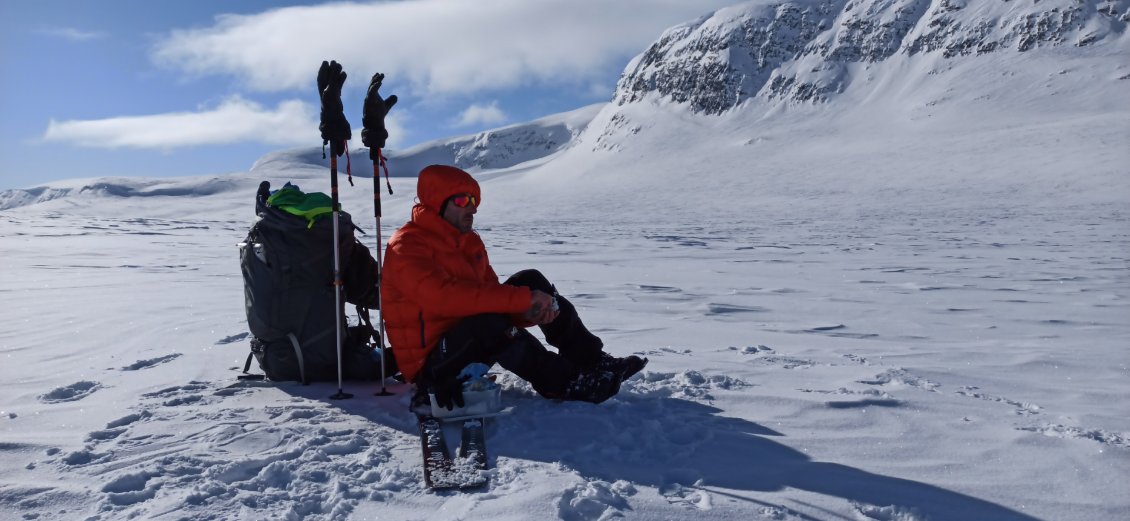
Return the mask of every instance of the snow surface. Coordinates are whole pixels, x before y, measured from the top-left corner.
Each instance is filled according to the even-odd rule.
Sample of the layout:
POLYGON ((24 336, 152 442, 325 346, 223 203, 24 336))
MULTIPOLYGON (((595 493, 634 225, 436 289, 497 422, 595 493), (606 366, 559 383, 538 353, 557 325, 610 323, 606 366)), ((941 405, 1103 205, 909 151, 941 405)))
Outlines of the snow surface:
MULTIPOLYGON (((851 86, 827 103, 753 102, 719 115, 702 115, 658 95, 561 117, 585 128, 564 148, 498 169, 475 169, 485 196, 476 223, 502 276, 532 266, 548 274, 615 355, 644 354, 652 363, 605 404, 558 403, 538 398, 528 385, 503 373, 503 401, 514 410, 488 423, 490 486, 480 491, 431 493, 422 486, 419 443, 405 385, 389 385, 394 397, 373 397, 379 385, 345 382, 353 400, 330 400, 337 384, 238 382, 248 342, 236 248, 253 220, 254 191, 260 179, 329 191, 327 168, 311 162, 311 150, 281 151, 248 172, 198 178, 79 180, 41 187, 60 196, 1 211, 0 382, 0 519, 456 519, 985 520, 1111 520, 1130 513, 1130 170, 1130 95, 1125 35, 1098 51, 1069 46, 937 63, 933 55, 893 58, 859 71, 851 86)), ((394 195, 382 194, 384 238, 408 218, 415 179, 393 177, 394 195)), ((370 180, 351 188, 342 180, 344 205, 374 244, 370 180)))

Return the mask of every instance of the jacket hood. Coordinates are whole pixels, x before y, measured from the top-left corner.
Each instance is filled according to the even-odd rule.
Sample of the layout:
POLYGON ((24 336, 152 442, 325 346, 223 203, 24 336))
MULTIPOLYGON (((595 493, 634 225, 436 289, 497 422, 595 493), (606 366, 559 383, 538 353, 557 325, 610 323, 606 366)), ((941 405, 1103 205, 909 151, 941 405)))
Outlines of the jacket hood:
POLYGON ((458 168, 444 165, 430 165, 421 170, 418 177, 417 196, 419 203, 429 210, 438 214, 443 203, 446 199, 454 195, 468 193, 474 196, 477 200, 481 201, 480 189, 479 185, 470 174, 458 168))

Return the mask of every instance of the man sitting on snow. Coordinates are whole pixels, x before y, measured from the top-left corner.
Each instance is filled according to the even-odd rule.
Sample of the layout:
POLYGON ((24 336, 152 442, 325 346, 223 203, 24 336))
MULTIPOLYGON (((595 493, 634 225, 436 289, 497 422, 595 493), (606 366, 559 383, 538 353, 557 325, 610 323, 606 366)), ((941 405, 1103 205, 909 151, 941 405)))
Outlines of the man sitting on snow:
POLYGON ((618 359, 602 351, 603 342, 585 328, 572 304, 557 293, 553 285, 537 270, 520 271, 501 283, 490 264, 482 238, 472 230, 474 216, 481 201, 479 184, 467 173, 452 166, 434 165, 424 168, 418 176, 417 203, 412 210, 412 219, 394 234, 387 245, 382 283, 382 313, 387 325, 387 335, 402 376, 417 385, 418 398, 431 391, 440 407, 463 407, 462 384, 457 375, 470 363, 498 364, 531 383, 536 392, 547 398, 600 403, 618 393, 622 381, 639 371, 647 362, 636 355, 618 359), (539 325, 548 343, 559 350, 551 353, 525 328, 539 325))

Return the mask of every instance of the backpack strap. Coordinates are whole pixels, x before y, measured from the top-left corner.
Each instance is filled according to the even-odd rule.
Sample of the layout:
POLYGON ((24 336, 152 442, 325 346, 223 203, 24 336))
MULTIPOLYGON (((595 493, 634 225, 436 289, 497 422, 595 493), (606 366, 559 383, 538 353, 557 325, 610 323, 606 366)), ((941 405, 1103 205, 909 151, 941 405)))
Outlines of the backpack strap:
POLYGON ((254 357, 254 352, 249 352, 249 353, 243 369, 243 374, 237 376, 238 380, 265 380, 265 375, 259 374, 252 374, 248 372, 250 368, 252 360, 254 357))
POLYGON ((293 345, 298 363, 301 381, 303 385, 307 385, 310 383, 307 379, 304 367, 304 361, 300 345, 296 337, 293 333, 288 333, 287 336, 293 345))
POLYGON ((357 313, 359 321, 366 327, 370 334, 370 339, 366 339, 366 341, 371 339, 375 330, 372 324, 369 312, 369 308, 358 305, 354 307, 357 313))

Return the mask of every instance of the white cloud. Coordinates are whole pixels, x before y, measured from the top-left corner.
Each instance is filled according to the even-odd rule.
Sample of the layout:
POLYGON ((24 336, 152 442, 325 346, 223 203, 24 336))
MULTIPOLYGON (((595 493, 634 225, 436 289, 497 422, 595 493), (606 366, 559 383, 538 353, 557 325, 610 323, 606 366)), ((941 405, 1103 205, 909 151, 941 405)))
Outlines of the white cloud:
POLYGON ((105 37, 105 33, 93 31, 87 31, 71 27, 46 27, 36 31, 47 36, 57 37, 78 42, 82 42, 105 37))
POLYGON ((194 146, 228 144, 242 142, 256 142, 273 145, 294 145, 320 143, 316 110, 300 100, 283 101, 273 110, 268 110, 258 104, 239 97, 232 97, 214 108, 193 112, 183 112, 138 116, 129 116, 95 120, 50 121, 43 137, 44 141, 59 142, 94 148, 170 149, 194 146))
POLYGON ((423 94, 471 93, 488 89, 507 89, 539 82, 565 82, 570 85, 583 85, 627 64, 627 59, 643 51, 665 28, 707 13, 734 0, 618 0, 613 2, 596 0, 403 0, 373 3, 340 3, 275 9, 252 15, 220 15, 211 27, 173 31, 153 51, 157 61, 193 74, 225 74, 240 77, 250 88, 265 91, 307 89, 314 93, 316 70, 323 59, 337 59, 352 76, 346 88, 365 88, 372 73, 379 71, 423 94))
POLYGON ((508 117, 499 107, 497 101, 493 101, 489 104, 473 104, 463 111, 457 119, 454 125, 458 127, 462 127, 476 125, 493 125, 500 124, 507 121, 508 117))

